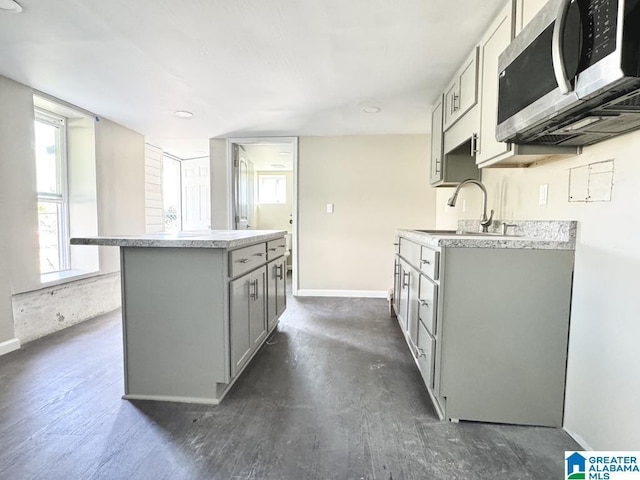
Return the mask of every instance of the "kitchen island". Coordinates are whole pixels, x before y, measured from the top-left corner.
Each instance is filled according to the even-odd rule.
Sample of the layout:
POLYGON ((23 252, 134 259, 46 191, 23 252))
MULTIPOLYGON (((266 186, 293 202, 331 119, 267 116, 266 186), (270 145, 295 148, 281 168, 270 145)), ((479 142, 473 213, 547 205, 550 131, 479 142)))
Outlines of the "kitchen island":
POLYGON ((235 231, 230 230, 75 238, 70 241, 75 245, 120 246, 125 382, 123 398, 214 404, 219 403, 273 330, 286 306, 286 247, 284 231, 235 231))

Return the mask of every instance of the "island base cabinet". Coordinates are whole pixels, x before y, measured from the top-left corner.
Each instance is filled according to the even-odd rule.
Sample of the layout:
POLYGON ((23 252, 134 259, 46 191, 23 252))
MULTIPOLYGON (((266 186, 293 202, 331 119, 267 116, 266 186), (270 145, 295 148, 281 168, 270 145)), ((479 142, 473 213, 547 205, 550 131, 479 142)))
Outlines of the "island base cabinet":
POLYGON ((235 377, 249 359, 255 348, 260 345, 263 338, 266 333, 266 268, 264 266, 255 271, 230 282, 229 294, 230 298, 230 323, 229 327, 231 348, 231 377, 235 377))
POLYGON ((217 403, 217 384, 230 382, 228 352, 225 330, 227 279, 216 272, 223 271, 226 261, 226 251, 207 249, 121 247, 122 306, 125 367, 125 398, 208 403, 217 403))

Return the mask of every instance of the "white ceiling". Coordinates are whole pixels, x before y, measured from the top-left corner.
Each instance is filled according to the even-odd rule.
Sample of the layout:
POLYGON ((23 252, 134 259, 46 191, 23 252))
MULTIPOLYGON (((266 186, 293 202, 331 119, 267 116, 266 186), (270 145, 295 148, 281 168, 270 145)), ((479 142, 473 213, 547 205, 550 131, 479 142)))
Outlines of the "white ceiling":
POLYGON ((98 114, 146 135, 147 140, 182 158, 201 156, 208 148, 208 137, 420 133, 429 131, 431 104, 505 0, 196 0, 17 0, 24 9, 20 14, 0 10, 0 74, 98 114), (190 120, 180 120, 171 115, 177 110, 190 110, 196 115, 190 120), (381 107, 381 113, 369 114, 360 111, 366 104, 381 107))

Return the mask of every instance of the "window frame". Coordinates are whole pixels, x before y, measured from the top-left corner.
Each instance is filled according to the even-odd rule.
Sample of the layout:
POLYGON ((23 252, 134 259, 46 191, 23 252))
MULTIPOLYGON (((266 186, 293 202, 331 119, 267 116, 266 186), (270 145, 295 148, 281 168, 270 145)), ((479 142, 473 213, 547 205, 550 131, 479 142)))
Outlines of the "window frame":
MULTIPOLYGON (((36 183, 37 204, 47 203, 56 205, 59 213, 58 220, 58 253, 59 269, 48 272, 39 271, 42 276, 71 270, 69 197, 68 186, 67 128, 67 118, 40 107, 34 107, 34 121, 58 128, 57 141, 60 147, 56 149, 56 169, 57 193, 40 192, 36 183)), ((36 177, 37 175, 37 159, 36 161, 36 177)), ((41 254, 41 248, 39 244, 39 254, 41 254)))

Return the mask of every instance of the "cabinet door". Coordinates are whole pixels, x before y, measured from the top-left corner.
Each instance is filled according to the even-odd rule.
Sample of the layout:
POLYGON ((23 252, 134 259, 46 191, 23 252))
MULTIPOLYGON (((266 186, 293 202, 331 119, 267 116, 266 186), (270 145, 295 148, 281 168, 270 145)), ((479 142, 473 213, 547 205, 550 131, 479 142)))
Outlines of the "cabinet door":
POLYGON ((443 128, 444 132, 448 129, 461 117, 477 103, 478 58, 478 48, 476 47, 463 63, 449 86, 445 91, 444 97, 443 128))
POLYGON ((277 259, 267 264, 267 320, 269 327, 274 322, 278 314, 277 310, 278 310, 277 302, 278 290, 277 259))
POLYGON ((417 344, 419 313, 419 279, 420 275, 417 270, 410 268, 409 271, 409 281, 407 325, 407 332, 410 342, 413 346, 415 351, 417 344))
POLYGON ((478 48, 476 47, 470 56, 466 60, 461 69, 458 80, 459 84, 459 98, 457 106, 457 115, 462 116, 468 111, 477 103, 478 69, 478 48))
POLYGON ((431 148, 431 160, 430 183, 433 184, 443 180, 443 96, 441 95, 432 112, 432 125, 431 148))
POLYGON ((515 35, 519 34, 521 30, 525 27, 547 2, 547 0, 516 0, 516 16, 515 35))
POLYGON ((496 141, 495 134, 497 119, 498 85, 498 57, 509 44, 512 39, 513 27, 513 12, 510 1, 500 13, 490 29, 481 41, 480 47, 481 79, 481 87, 480 100, 481 104, 480 125, 480 132, 476 149, 476 164, 481 164, 511 151, 511 144, 496 141))
POLYGON ((459 84, 456 77, 452 84, 445 90, 444 96, 443 129, 446 130, 452 125, 457 117, 460 90, 459 89, 459 84))
POLYGON ((251 274, 251 285, 249 307, 249 326, 250 344, 252 349, 260 343, 266 333, 266 265, 251 274))
POLYGON ((251 273, 230 282, 230 332, 231 376, 234 377, 249 358, 252 348, 252 342, 250 341, 249 326, 249 310, 250 300, 249 295, 252 281, 251 273))
POLYGON ((287 258, 283 257, 276 261, 276 275, 276 288, 277 286, 276 295, 276 317, 282 314, 286 308, 286 272, 287 270, 286 259, 287 258))
POLYGON ((395 313, 397 313, 398 320, 403 330, 407 330, 408 311, 409 301, 410 275, 410 267, 404 260, 400 260, 399 270, 400 276, 400 291, 399 310, 395 313))

